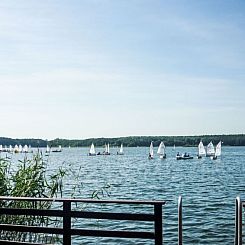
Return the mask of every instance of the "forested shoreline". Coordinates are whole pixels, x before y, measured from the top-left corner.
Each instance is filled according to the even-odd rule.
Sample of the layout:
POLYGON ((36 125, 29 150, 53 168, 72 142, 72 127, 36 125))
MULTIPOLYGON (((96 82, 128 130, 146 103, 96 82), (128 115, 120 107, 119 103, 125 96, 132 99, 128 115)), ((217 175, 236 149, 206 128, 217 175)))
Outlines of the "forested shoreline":
POLYGON ((201 139, 206 146, 211 140, 215 144, 222 140, 224 146, 245 146, 245 134, 235 134, 233 135, 210 135, 188 136, 130 136, 126 137, 106 138, 75 139, 70 140, 68 139, 61 139, 59 138, 49 141, 41 139, 15 139, 4 137, 0 137, 0 145, 6 146, 13 145, 30 145, 33 147, 46 147, 47 144, 54 147, 60 145, 63 147, 85 147, 90 146, 92 142, 97 146, 102 146, 107 143, 110 143, 110 146, 120 146, 121 143, 126 147, 137 147, 149 146, 152 140, 155 145, 158 145, 162 140, 166 146, 197 146, 201 139))

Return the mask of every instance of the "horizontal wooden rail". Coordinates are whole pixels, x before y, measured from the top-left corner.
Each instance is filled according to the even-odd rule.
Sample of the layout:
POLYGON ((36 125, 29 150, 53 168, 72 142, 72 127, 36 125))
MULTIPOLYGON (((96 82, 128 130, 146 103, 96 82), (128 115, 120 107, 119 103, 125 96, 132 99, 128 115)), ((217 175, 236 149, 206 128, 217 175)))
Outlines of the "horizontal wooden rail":
MULTIPOLYGON (((6 240, 0 240, 0 244, 3 245, 47 245, 45 244, 41 243, 37 243, 23 242, 8 241, 6 240)), ((52 245, 50 244, 49 244, 48 245, 52 245)))
POLYGON ((158 204, 165 205, 166 203, 166 201, 158 200, 124 200, 126 199, 111 200, 91 199, 73 199, 53 198, 42 198, 22 197, 16 197, 0 196, 0 201, 35 201, 56 202, 60 202, 83 203, 91 203, 118 204, 134 204, 138 205, 140 204, 147 205, 151 205, 158 204))
MULTIPOLYGON (((5 204, 7 207, 0 208, 0 215, 11 216, 11 217, 15 216, 42 217, 59 217, 63 223, 58 227, 43 227, 18 224, 0 224, 0 230, 4 231, 8 231, 28 233, 33 233, 54 234, 63 236, 63 245, 70 245, 72 242, 72 236, 104 237, 127 238, 150 239, 155 239, 155 245, 162 245, 162 207, 165 203, 165 201, 155 201, 133 200, 105 200, 83 199, 61 199, 39 198, 11 197, 4 197, 0 196, 0 203, 5 204), (72 219, 74 218, 105 220, 129 221, 146 222, 152 222, 155 228, 151 231, 111 230, 103 230, 81 229, 72 226, 72 219), (151 213, 108 212, 88 211, 82 211, 72 210, 72 203, 85 203, 114 205, 117 204, 124 208, 128 205, 132 205, 152 206, 154 211, 151 213), (13 202, 24 202, 22 201, 31 203, 40 202, 60 202, 63 204, 48 210, 31 208, 11 208, 7 206, 13 204, 13 202)), ((15 241, 6 241, 6 245, 9 242, 15 244, 15 241)))
MULTIPOLYGON (((124 220, 145 221, 154 221, 155 218, 153 214, 148 214, 142 213, 138 214, 124 213, 114 213, 98 212, 76 211, 71 211, 70 216, 74 218, 80 218, 101 219, 120 220, 124 220)), ((34 209, 20 209, 12 208, 14 209, 8 208, 0 208, 0 214, 17 215, 27 215, 40 216, 59 217, 63 217, 63 211, 61 210, 46 210, 38 209, 40 210, 34 209)))

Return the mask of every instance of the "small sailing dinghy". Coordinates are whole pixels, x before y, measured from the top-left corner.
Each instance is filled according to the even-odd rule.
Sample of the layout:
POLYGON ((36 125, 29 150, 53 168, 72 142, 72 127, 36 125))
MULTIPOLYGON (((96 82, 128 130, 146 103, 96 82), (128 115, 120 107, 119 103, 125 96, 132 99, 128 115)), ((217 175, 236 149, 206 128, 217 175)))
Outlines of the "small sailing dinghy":
POLYGON ((202 141, 201 140, 198 146, 198 153, 197 158, 199 159, 203 157, 201 156, 206 156, 206 151, 202 141))
POLYGON ((46 147, 46 153, 50 153, 51 151, 50 147, 49 146, 48 144, 46 147))
POLYGON ((124 155, 123 146, 123 145, 122 143, 119 151, 118 153, 117 151, 117 155, 124 155))
POLYGON ((89 155, 90 156, 95 156, 96 154, 94 144, 92 143, 90 148, 89 155))
POLYGON ((22 153, 23 152, 23 148, 22 145, 19 145, 18 150, 19 148, 19 153, 22 153))
POLYGON ((158 148, 157 154, 159 154, 160 159, 162 159, 166 158, 165 147, 164 143, 162 142, 161 142, 158 148))
POLYGON ((214 156, 211 156, 211 158, 212 160, 216 160, 218 156, 221 156, 221 140, 216 146, 215 152, 214 156))
POLYGON ((105 150, 103 154, 106 155, 110 155, 110 150, 109 143, 107 144, 105 144, 105 150))
POLYGON ((207 149, 206 156, 211 157, 209 156, 214 156, 215 154, 215 149, 213 144, 212 141, 207 145, 207 149))
POLYGON ((26 145, 24 145, 23 149, 23 153, 28 153, 29 149, 28 151, 28 146, 26 145))
POLYGON ((153 142, 151 142, 150 147, 150 149, 148 157, 149 159, 153 159, 154 157, 153 158, 154 153, 153 142))
POLYGON ((14 153, 19 153, 19 149, 18 145, 15 145, 14 148, 14 153))
POLYGON ((33 153, 33 151, 31 147, 31 145, 28 146, 28 151, 29 153, 33 153))

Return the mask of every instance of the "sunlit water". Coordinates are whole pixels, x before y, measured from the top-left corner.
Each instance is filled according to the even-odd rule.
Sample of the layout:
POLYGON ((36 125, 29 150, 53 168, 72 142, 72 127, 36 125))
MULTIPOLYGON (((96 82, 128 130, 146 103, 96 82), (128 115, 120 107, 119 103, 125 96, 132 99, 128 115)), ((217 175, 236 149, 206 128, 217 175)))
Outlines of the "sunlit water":
MULTIPOLYGON (((111 149, 112 155, 91 157, 87 156, 88 148, 75 148, 65 149, 60 153, 52 153, 47 157, 49 169, 53 170, 62 165, 73 172, 66 180, 64 184, 64 196, 69 197, 74 192, 73 183, 82 186, 80 194, 76 193, 76 197, 87 198, 91 197, 92 192, 110 183, 110 197, 103 197, 113 199, 166 200, 166 204, 163 208, 163 232, 164 244, 177 244, 177 206, 178 196, 183 195, 183 243, 188 244, 233 244, 234 238, 234 226, 235 198, 239 195, 244 198, 245 186, 245 169, 244 165, 245 147, 223 147, 222 157, 214 161, 209 158, 196 159, 181 161, 177 161, 175 157, 177 152, 183 153, 187 152, 194 156, 197 148, 167 148, 167 158, 161 161, 157 156, 152 160, 148 160, 148 148, 125 148, 125 155, 121 156, 115 154, 120 149, 111 149)), ((155 244, 150 240, 130 239, 83 238, 72 244, 155 244)), ((106 227, 110 229, 128 230, 152 229, 148 224, 139 227, 131 222, 127 223, 108 222, 106 227)), ((89 228, 97 229, 103 226, 102 221, 91 223, 79 221, 76 226, 80 225, 89 228)))

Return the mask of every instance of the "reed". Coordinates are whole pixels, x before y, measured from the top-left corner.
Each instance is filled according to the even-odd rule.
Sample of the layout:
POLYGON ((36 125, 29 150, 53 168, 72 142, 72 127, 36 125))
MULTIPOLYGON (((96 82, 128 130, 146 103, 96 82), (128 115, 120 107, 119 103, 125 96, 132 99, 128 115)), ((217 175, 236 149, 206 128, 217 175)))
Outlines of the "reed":
MULTIPOLYGON (((40 153, 33 155, 31 159, 25 157, 24 160, 20 161, 15 171, 11 169, 11 160, 0 158, 0 195, 3 196, 30 197, 36 197, 40 198, 44 197, 53 198, 62 196, 62 180, 67 172, 64 169, 60 168, 54 173, 48 176, 46 174, 47 164, 43 159, 40 153)), ((59 218, 55 218, 36 216, 32 216, 28 215, 21 215, 17 216, 11 215, 0 215, 0 223, 14 224, 36 226, 59 226, 60 222, 59 218)), ((58 242, 59 237, 55 235, 44 235, 21 232, 0 231, 0 239, 9 240, 47 243, 48 242, 58 242)), ((13 208, 19 208, 50 209, 52 204, 51 202, 43 201, 35 201, 31 202, 23 201, 0 201, 0 207, 13 208)))

